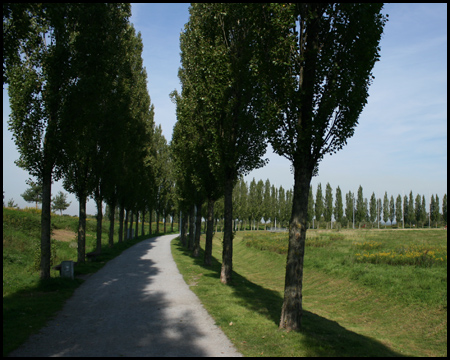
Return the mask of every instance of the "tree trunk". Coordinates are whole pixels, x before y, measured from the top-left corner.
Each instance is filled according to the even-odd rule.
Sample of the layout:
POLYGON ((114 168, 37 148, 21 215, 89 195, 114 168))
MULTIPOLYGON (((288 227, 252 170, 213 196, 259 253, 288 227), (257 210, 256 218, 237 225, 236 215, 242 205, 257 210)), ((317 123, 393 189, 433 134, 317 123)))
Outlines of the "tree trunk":
POLYGON ((189 229, 188 248, 189 250, 193 250, 194 245, 194 241, 195 229, 194 231, 195 223, 195 207, 196 206, 192 205, 190 210, 189 219, 189 229))
POLYGON ((124 208, 123 204, 120 204, 119 221, 119 232, 118 241, 119 243, 123 241, 123 234, 124 226, 123 228, 124 216, 124 208))
POLYGON ((172 213, 171 216, 171 231, 173 234, 174 230, 174 221, 175 213, 172 213))
POLYGON ((156 233, 159 233, 159 212, 157 212, 156 215, 156 233))
POLYGON ((181 241, 183 246, 186 247, 187 243, 187 238, 188 226, 189 218, 187 213, 186 210, 183 214, 182 212, 181 221, 181 241))
POLYGON ((198 257, 200 253, 200 246, 201 226, 201 216, 202 218, 201 211, 201 202, 199 202, 196 206, 197 209, 196 214, 195 229, 195 234, 193 251, 193 255, 194 257, 198 257))
POLYGON ((127 240, 128 240, 128 225, 129 211, 127 208, 125 212, 124 227, 124 239, 127 240))
POLYGON ((49 169, 44 169, 43 174, 43 186, 42 201, 41 224, 41 250, 40 273, 40 279, 46 279, 50 278, 51 250, 51 186, 52 172, 51 168, 49 169))
POLYGON ((135 233, 135 237, 133 238, 137 238, 139 236, 138 233, 139 215, 139 210, 136 210, 136 218, 135 233))
POLYGON ((116 202, 114 201, 109 204, 110 211, 109 218, 110 224, 108 238, 108 243, 109 247, 113 247, 114 243, 113 239, 114 235, 114 224, 115 212, 116 202))
POLYGON ((96 196, 97 215, 96 242, 96 252, 101 252, 101 247, 102 227, 102 220, 103 216, 102 211, 102 199, 100 195, 99 191, 97 191, 96 196))
POLYGON ((142 211, 142 218, 141 231, 142 235, 145 235, 144 222, 145 224, 145 206, 142 211))
POLYGON ((77 263, 85 263, 85 254, 86 232, 86 195, 79 195, 79 215, 78 238, 78 256, 77 263))
POLYGON ((233 239, 232 222, 232 200, 233 182, 231 178, 227 178, 225 181, 224 193, 224 226, 223 245, 222 264, 220 277, 220 281, 224 284, 230 284, 232 277, 232 255, 233 251, 232 246, 233 239))
POLYGON ((153 235, 152 234, 152 215, 153 211, 151 207, 149 207, 149 236, 153 235))
POLYGON ((290 330, 299 330, 301 326, 302 310, 302 298, 303 268, 307 222, 308 200, 309 190, 312 174, 312 170, 305 170, 305 166, 299 166, 295 171, 295 176, 292 215, 289 226, 289 242, 286 267, 284 297, 279 328, 290 330))
POLYGON ((211 199, 208 199, 207 219, 207 223, 206 238, 205 247, 204 264, 210 266, 212 261, 212 247, 214 220, 214 205, 215 201, 211 199))

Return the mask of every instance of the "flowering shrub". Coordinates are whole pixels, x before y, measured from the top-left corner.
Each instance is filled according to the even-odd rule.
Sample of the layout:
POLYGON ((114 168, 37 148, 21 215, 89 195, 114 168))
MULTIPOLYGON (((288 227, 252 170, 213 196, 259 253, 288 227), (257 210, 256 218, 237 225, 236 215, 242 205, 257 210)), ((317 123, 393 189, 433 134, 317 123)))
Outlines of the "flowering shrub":
POLYGON ((447 249, 443 247, 433 247, 421 245, 414 245, 408 247, 402 246, 390 251, 383 251, 371 253, 367 252, 354 254, 354 258, 356 262, 363 262, 377 264, 402 265, 412 265, 426 267, 434 265, 441 265, 447 263, 447 249))

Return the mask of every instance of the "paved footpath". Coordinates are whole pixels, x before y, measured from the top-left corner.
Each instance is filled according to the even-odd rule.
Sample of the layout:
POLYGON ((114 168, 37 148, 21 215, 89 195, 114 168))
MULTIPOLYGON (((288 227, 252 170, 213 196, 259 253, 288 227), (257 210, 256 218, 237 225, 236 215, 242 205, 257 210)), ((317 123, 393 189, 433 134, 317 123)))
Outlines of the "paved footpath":
POLYGON ((163 356, 241 356, 204 308, 195 294, 191 291, 179 272, 171 255, 170 242, 176 235, 167 235, 145 240, 128 249, 86 280, 66 303, 63 309, 37 334, 30 337, 26 343, 9 355, 11 356, 163 356))

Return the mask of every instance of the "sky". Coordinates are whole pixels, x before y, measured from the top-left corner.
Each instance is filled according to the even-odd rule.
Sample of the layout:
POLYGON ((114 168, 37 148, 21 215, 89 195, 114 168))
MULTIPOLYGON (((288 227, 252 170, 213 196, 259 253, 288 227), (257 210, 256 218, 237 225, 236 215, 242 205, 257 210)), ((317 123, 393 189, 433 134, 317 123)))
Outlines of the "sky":
MULTIPOLYGON (((348 140, 347 145, 334 156, 327 155, 320 163, 318 175, 312 181, 314 196, 319 182, 324 192, 327 182, 332 186, 334 196, 338 185, 344 194, 350 191, 356 194, 360 185, 363 189, 363 196, 369 199, 373 191, 377 198, 383 198, 385 191, 389 196, 407 195, 411 192, 425 196, 428 208, 431 194, 438 194, 441 205, 443 196, 447 191, 447 4, 385 4, 382 13, 390 15, 380 44, 382 56, 372 71, 375 78, 369 90, 368 103, 361 114, 354 136, 348 140)), ((140 4, 133 4, 131 21, 142 36, 144 48, 142 55, 148 76, 148 90, 155 109, 155 123, 161 125, 165 137, 170 142, 176 119, 175 105, 170 100, 169 93, 175 89, 181 92, 181 85, 177 76, 180 62, 179 36, 189 18, 189 4, 140 4)), ((3 189, 6 203, 11 197, 20 208, 35 205, 25 202, 20 195, 28 188, 25 181, 30 177, 26 171, 17 167, 13 162, 20 157, 7 126, 10 111, 7 87, 3 87, 3 189)), ((290 161, 273 153, 269 145, 266 157, 270 162, 263 168, 252 171, 244 180, 249 183, 254 177, 256 181, 269 179, 271 183, 288 189, 293 187, 294 179, 291 169, 290 161)), ((78 215, 78 202, 74 194, 67 194, 71 205, 64 213, 72 215, 78 215)), ((87 214, 96 214, 95 202, 91 199, 87 205, 87 214)), ((52 195, 64 190, 61 181, 52 185, 52 195)))

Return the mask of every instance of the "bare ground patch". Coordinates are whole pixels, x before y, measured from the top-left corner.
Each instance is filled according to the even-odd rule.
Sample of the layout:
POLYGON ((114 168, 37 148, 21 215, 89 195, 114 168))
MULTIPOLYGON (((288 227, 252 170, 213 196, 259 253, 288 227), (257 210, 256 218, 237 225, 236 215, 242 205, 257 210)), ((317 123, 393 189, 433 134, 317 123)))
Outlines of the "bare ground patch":
POLYGON ((70 230, 62 229, 57 229, 52 231, 52 238, 58 241, 62 241, 69 242, 75 240, 76 240, 77 234, 74 232, 70 230))
MULTIPOLYGON (((70 230, 64 229, 56 229, 52 231, 52 233, 51 237, 56 240, 59 241, 71 242, 72 241, 77 241, 77 233, 70 230)), ((86 234, 86 237, 91 237, 94 236, 90 234, 86 234)))

